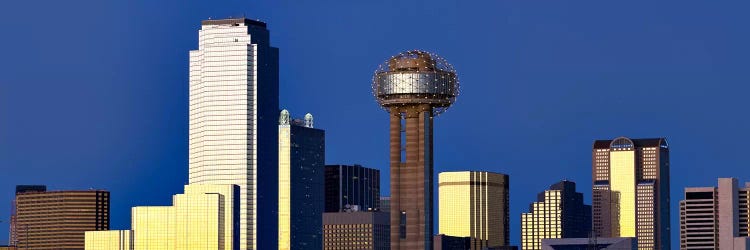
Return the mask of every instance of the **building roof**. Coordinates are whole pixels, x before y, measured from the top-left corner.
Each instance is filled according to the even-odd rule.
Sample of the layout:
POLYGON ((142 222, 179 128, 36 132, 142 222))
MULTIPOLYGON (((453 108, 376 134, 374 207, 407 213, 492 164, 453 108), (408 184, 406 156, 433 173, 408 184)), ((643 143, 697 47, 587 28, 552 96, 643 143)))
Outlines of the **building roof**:
MULTIPOLYGON (((643 139, 630 139, 635 145, 635 147, 659 147, 662 143, 666 144, 666 139, 664 138, 645 138, 643 139)), ((613 140, 596 140, 594 143, 593 148, 596 149, 601 149, 610 148, 610 145, 613 140)))
POLYGON ((203 25, 212 25, 233 24, 244 24, 248 26, 259 26, 265 28, 266 28, 266 23, 260 21, 248 19, 243 17, 244 18, 236 18, 218 19, 214 20, 210 19, 208 20, 204 20, 200 23, 203 25))

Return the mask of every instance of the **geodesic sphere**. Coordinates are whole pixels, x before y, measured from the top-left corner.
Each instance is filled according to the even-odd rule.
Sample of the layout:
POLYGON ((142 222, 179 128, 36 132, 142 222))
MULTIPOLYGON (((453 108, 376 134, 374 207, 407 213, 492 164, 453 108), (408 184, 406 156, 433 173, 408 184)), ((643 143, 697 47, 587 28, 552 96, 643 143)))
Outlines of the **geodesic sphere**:
POLYGON ((433 107, 433 111, 435 115, 442 113, 454 102, 459 93, 459 82, 454 68, 443 58, 435 54, 417 50, 413 50, 400 53, 392 57, 379 66, 373 77, 372 88, 373 94, 380 105, 386 108, 398 105, 412 105, 427 104, 433 107))

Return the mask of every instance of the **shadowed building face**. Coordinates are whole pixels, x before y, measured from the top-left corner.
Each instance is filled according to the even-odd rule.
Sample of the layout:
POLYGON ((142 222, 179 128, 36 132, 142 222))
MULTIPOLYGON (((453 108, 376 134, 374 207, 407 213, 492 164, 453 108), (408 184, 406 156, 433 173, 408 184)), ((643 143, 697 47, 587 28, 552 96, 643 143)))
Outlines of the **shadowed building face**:
POLYGON ((374 73, 372 89, 377 101, 390 113, 391 213, 391 248, 395 250, 402 249, 432 249, 433 215, 432 201, 433 197, 433 147, 432 124, 434 116, 443 112, 454 102, 458 92, 458 81, 454 70, 446 61, 436 55, 421 51, 407 51, 390 58, 374 73))

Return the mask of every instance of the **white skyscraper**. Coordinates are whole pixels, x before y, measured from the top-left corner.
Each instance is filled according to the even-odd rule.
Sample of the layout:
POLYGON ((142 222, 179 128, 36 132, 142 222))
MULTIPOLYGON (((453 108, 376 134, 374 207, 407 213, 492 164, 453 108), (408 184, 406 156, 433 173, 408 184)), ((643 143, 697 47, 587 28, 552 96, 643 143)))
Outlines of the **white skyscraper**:
POLYGON ((189 164, 189 184, 234 184, 240 186, 240 249, 273 249, 277 247, 278 235, 278 114, 279 110, 278 83, 278 49, 270 46, 268 30, 265 23, 243 18, 236 19, 204 20, 199 35, 199 49, 190 51, 189 164))

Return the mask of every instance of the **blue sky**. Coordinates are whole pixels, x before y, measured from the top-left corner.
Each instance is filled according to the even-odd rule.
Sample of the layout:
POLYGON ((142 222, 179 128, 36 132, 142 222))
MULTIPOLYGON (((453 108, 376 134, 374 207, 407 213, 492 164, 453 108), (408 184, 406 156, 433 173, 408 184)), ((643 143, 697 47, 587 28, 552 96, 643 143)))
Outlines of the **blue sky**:
MULTIPOLYGON (((390 56, 406 49, 421 49, 439 53, 455 66, 462 84, 462 95, 449 111, 435 119, 435 172, 451 170, 481 170, 508 173, 511 181, 511 243, 519 244, 519 217, 538 192, 560 179, 574 180, 590 202, 590 148, 593 140, 618 137, 667 137, 671 145, 673 245, 677 246, 677 205, 684 187, 714 185, 717 177, 733 176, 749 182, 744 144, 750 137, 746 99, 750 50, 748 2, 682 1, 678 2, 544 1, 489 1, 469 4, 459 1, 308 1, 166 1, 6 1, 0 8, 0 169, 0 220, 7 220, 15 184, 46 184, 51 189, 109 189, 112 193, 112 229, 129 228, 130 206, 171 204, 171 195, 181 192, 187 178, 188 51, 197 47, 197 33, 202 19, 245 15, 268 22, 273 46, 280 47, 281 102, 295 117, 311 111, 316 117, 316 126, 327 130, 327 163, 357 163, 381 169, 383 177, 388 177, 387 116, 370 95, 370 79, 377 65, 390 56)), ((7 224, 0 223, 0 235, 7 235, 7 224)), ((388 194, 388 183, 383 182, 383 194, 388 194)))

